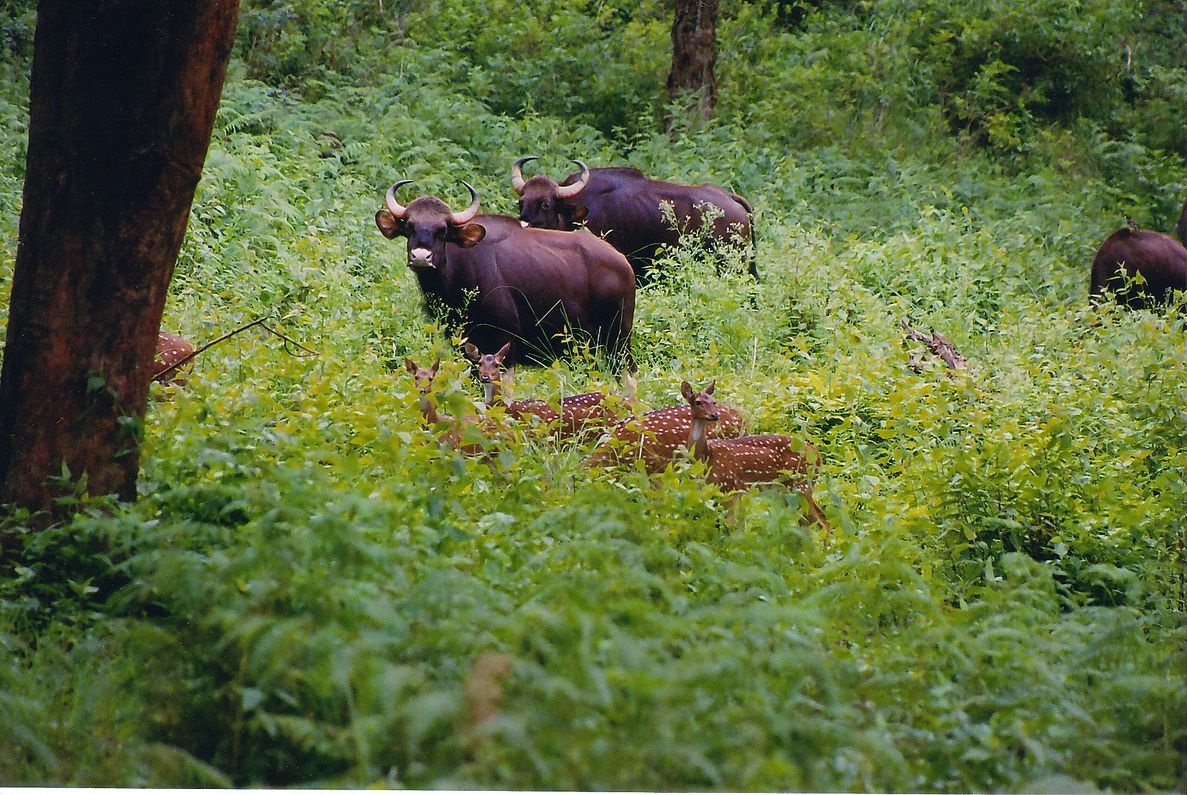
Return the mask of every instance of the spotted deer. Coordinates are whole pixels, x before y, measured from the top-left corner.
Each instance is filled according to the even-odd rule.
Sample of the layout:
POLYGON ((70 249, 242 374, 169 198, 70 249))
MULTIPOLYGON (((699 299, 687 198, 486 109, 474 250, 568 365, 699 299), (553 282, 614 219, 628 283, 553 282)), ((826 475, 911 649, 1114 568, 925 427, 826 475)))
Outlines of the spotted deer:
POLYGON ((438 435, 438 442, 452 448, 465 455, 481 455, 487 452, 486 446, 477 442, 463 442, 468 428, 476 429, 482 436, 489 438, 496 435, 503 430, 502 426, 492 418, 476 415, 465 415, 460 418, 455 418, 439 411, 433 392, 433 383, 439 371, 440 361, 439 356, 430 367, 422 367, 410 358, 405 358, 405 369, 413 376, 420 393, 420 406, 426 425, 431 428, 443 426, 447 428, 438 435))
POLYGON ((562 397, 559 410, 547 401, 535 399, 504 400, 502 396, 502 375, 505 359, 510 349, 510 343, 504 345, 495 354, 484 354, 472 343, 466 342, 464 348, 467 358, 478 366, 478 378, 484 388, 484 400, 487 407, 503 404, 507 414, 517 420, 524 420, 533 416, 563 438, 579 436, 618 420, 616 413, 605 404, 606 395, 600 391, 562 397))
MULTIPOLYGON (((648 473, 653 474, 663 470, 675 457, 678 450, 686 446, 693 422, 692 411, 687 404, 658 409, 619 422, 597 448, 586 462, 586 466, 611 466, 628 461, 642 460, 648 473)), ((719 419, 708 431, 713 438, 729 438, 741 436, 746 432, 742 414, 732 407, 718 406, 719 419)))
POLYGON ((178 335, 161 331, 158 335, 158 340, 153 362, 153 374, 150 380, 159 382, 166 385, 184 385, 193 366, 193 360, 196 350, 193 344, 178 335))
POLYGON ((823 527, 828 526, 825 516, 813 498, 812 489, 815 473, 820 461, 819 451, 813 446, 783 435, 751 435, 730 439, 708 439, 708 425, 720 421, 720 410, 712 396, 716 382, 712 382, 702 391, 696 393, 688 382, 681 383, 681 393, 691 408, 692 421, 687 443, 691 458, 705 462, 708 470, 708 480, 726 491, 740 491, 763 485, 782 485, 796 490, 805 500, 805 513, 801 521, 805 524, 816 523, 823 527))

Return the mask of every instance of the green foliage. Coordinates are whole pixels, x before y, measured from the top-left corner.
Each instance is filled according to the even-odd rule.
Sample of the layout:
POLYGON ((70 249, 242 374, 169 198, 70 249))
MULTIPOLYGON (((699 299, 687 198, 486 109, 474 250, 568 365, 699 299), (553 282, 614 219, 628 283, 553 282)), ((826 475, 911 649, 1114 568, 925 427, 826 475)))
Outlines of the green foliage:
MULTIPOLYGON (((719 117, 673 137, 655 131, 666 60, 668 11, 658 4, 360 3, 245 3, 237 50, 166 309, 165 327, 201 343, 258 316, 319 355, 294 358, 282 341, 255 328, 203 353, 184 389, 155 387, 145 426, 139 502, 124 506, 77 490, 74 519, 40 532, 14 511, 0 529, 12 541, 0 577, 0 783, 105 786, 293 786, 644 790, 1159 791, 1183 788, 1187 437, 1187 336, 1182 312, 1086 307, 1092 248, 1128 214, 1149 228, 1169 228, 1183 199, 1182 79, 1168 3, 1032 5, 1023 25, 1009 4, 739 4, 722 8, 719 117), (635 469, 586 470, 589 447, 522 431, 490 440, 487 459, 458 456, 425 427, 403 360, 443 358, 437 399, 454 416, 479 412, 478 391, 452 337, 427 320, 400 245, 381 238, 371 219, 397 177, 460 207, 470 180, 490 211, 511 211, 510 162, 530 152, 555 176, 576 156, 594 165, 630 162, 659 177, 730 185, 756 206, 758 283, 746 274, 748 251, 711 255, 699 241, 662 254, 660 275, 637 293, 638 405, 677 405, 679 380, 716 381, 718 399, 745 412, 753 431, 795 434, 823 454, 815 492, 833 527, 802 527, 800 498, 780 490, 723 496, 686 457, 653 478, 635 469), (956 373, 904 336, 901 322, 948 336, 970 365, 956 373), (1135 60, 1120 72, 1116 43, 1122 28, 1135 60)), ((11 283, 28 118, 24 83, 0 86, 0 278, 11 283)), ((620 386, 588 358, 515 374, 513 395, 547 398, 620 386)), ((16 3, 1 33, 19 44, 32 22, 32 4, 16 3)), ((27 73, 26 44, 1 61, 6 74, 27 73)))
POLYGON ((1138 3, 1080 2, 1069 8, 1067 3, 1033 2, 1023 5, 989 1, 960 6, 944 2, 934 3, 924 11, 933 22, 916 43, 935 70, 934 78, 942 99, 951 106, 950 119, 1000 150, 1018 150, 1038 121, 1066 121, 1078 115, 1101 119, 1122 101, 1122 81, 1127 64, 1118 42, 1132 36, 1139 11, 1138 3))

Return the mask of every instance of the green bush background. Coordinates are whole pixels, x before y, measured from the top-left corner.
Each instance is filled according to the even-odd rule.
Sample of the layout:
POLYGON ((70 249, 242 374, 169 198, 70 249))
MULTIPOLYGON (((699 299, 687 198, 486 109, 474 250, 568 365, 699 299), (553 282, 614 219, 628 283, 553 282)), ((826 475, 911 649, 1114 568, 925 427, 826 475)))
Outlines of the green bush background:
MULTIPOLYGON (((1182 311, 1088 310, 1087 271, 1095 245, 1129 216, 1147 228, 1171 229, 1187 183, 1187 13, 1181 1, 722 3, 717 118, 661 133, 671 9, 656 2, 513 3, 508 0, 253 0, 244 4, 234 59, 164 322, 199 343, 261 314, 319 354, 293 358, 275 338, 250 332, 203 354, 188 386, 149 407, 140 501, 130 507, 80 493, 74 520, 36 533, 14 512, 3 523, 21 544, 0 585, 0 783, 110 786, 282 785, 539 788, 1086 791, 1183 789, 1187 749, 1183 547, 1187 526, 1187 338, 1182 311), (459 205, 471 180, 489 211, 512 211, 508 166, 524 153, 558 176, 575 156, 595 165, 631 162, 657 177, 728 184, 756 205, 760 283, 716 270, 694 246, 669 254, 666 277, 639 291, 635 342, 643 405, 676 404, 680 380, 717 381, 719 399, 743 409, 755 431, 793 433, 820 447, 824 461, 816 492, 833 529, 801 529, 797 497, 781 492, 749 493, 732 506, 685 460, 653 479, 631 470, 586 472, 583 448, 535 438, 505 441, 490 464, 441 451, 422 423, 403 359, 443 356, 447 405, 464 412, 479 395, 448 332, 426 321, 399 247, 378 236, 371 217, 397 177, 459 205), (971 362, 966 372, 910 371, 901 320, 945 334, 971 362), (495 719, 476 727, 468 717, 483 655, 508 664, 495 719)), ((0 0, 0 225, 0 280, 11 283, 21 199, 34 8, 29 0, 0 0)), ((617 383, 590 361, 517 374, 519 394, 551 397, 617 383)))

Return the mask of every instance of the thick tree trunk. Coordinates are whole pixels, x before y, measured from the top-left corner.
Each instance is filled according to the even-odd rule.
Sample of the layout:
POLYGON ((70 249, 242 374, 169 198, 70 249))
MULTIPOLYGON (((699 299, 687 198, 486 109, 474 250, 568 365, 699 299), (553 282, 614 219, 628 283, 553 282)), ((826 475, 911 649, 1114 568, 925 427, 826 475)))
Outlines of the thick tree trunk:
POLYGON ((702 119, 708 119, 714 115, 717 93, 717 87, 714 72, 717 51, 716 42, 716 24, 718 16, 718 0, 676 0, 674 22, 671 35, 673 54, 672 65, 667 84, 669 101, 675 103, 685 94, 694 92, 697 96, 697 111, 702 119))
POLYGON ((0 388, 0 500, 36 509, 53 508, 54 498, 71 487, 53 480, 66 467, 74 481, 85 476, 88 493, 134 498, 139 461, 140 430, 164 303, 209 142, 237 22, 239 0, 98 0, 86 4, 65 0, 40 0, 30 87, 29 147, 18 246, 0 388))

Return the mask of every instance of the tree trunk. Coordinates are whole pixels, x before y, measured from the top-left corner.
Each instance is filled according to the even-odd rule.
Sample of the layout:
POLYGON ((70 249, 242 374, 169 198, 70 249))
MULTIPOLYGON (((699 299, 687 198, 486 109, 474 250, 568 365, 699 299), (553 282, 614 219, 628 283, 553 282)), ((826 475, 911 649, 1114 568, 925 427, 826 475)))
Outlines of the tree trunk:
POLYGON ((703 120, 714 116, 717 88, 714 72, 716 57, 716 24, 718 16, 718 0, 676 0, 674 21, 671 36, 673 53, 672 66, 667 82, 669 101, 676 104, 685 94, 694 93, 697 97, 696 111, 703 120))
POLYGON ((135 498, 141 429, 164 302, 209 142, 237 22, 239 0, 99 0, 85 4, 66 0, 40 0, 30 85, 29 141, 18 247, 0 386, 0 500, 35 509, 52 509, 55 497, 72 491, 72 484, 56 478, 66 467, 73 482, 85 477, 87 492, 135 498))

